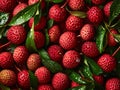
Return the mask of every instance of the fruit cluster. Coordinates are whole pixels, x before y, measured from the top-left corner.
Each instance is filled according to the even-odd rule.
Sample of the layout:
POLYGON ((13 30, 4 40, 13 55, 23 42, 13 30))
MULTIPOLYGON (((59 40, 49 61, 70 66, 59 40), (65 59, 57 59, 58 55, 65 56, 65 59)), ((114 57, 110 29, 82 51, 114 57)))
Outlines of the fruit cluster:
POLYGON ((120 0, 0 0, 0 90, 88 90, 120 90, 120 43, 120 0))

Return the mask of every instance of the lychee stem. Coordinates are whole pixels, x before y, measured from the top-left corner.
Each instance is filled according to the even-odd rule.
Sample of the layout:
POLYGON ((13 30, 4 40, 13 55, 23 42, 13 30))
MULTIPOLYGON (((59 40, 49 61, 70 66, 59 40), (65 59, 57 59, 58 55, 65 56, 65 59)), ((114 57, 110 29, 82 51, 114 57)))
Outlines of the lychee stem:
POLYGON ((120 45, 117 49, 118 50, 114 50, 116 51, 111 55, 114 57, 120 49, 120 45))
POLYGON ((10 40, 9 42, 8 42, 5 44, 0 46, 0 49, 2 49, 2 48, 7 46, 11 44, 10 40))
POLYGON ((20 72, 21 71, 15 64, 15 68, 20 72))
POLYGON ((67 4, 69 0, 65 0, 67 1, 60 7, 63 8, 67 5, 67 4))

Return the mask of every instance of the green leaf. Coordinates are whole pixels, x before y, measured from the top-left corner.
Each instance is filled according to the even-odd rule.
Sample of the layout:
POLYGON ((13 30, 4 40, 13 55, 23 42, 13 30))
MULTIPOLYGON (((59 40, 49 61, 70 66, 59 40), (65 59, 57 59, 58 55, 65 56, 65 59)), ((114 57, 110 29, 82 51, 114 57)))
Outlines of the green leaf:
POLYGON ((34 22, 32 25, 32 29, 31 27, 30 31, 27 36, 26 43, 25 44, 29 51, 33 52, 33 51, 37 52, 37 50, 34 40, 34 22))
POLYGON ((120 34, 113 34, 114 37, 117 42, 120 43, 120 34))
POLYGON ((37 10, 38 4, 40 3, 36 3, 27 7, 23 10, 19 12, 16 16, 13 17, 9 24, 9 26, 18 25, 22 24, 26 22, 34 15, 35 15, 35 14, 37 10))
POLYGON ((63 0, 50 0, 54 3, 59 3, 63 2, 63 0))
POLYGON ((120 30, 120 20, 118 20, 115 24, 110 27, 114 28, 118 30, 119 28, 120 30))
POLYGON ((0 89, 5 90, 12 90, 10 88, 1 84, 0 85, 0 89))
POLYGON ((5 27, 1 27, 0 30, 0 40, 4 35, 6 30, 5 27))
POLYGON ((84 85, 83 85, 81 86, 80 86, 68 89, 69 90, 86 90, 88 88, 84 85))
POLYGON ((48 29, 52 27, 54 23, 54 21, 55 20, 52 19, 48 20, 47 25, 47 27, 48 29))
POLYGON ((93 74, 98 75, 102 73, 103 73, 102 69, 98 66, 96 62, 90 58, 86 57, 85 58, 85 59, 88 63, 93 74))
POLYGON ((40 49, 42 50, 38 50, 40 51, 38 52, 42 59, 42 64, 45 66, 53 73, 61 72, 63 69, 61 65, 56 62, 53 61, 53 59, 52 61, 48 55, 48 54, 44 49, 40 49))
POLYGON ((106 37, 106 31, 104 27, 103 26, 99 26, 96 34, 96 43, 99 51, 101 54, 104 50, 106 46, 106 42, 107 44, 106 39, 107 35, 106 37))
POLYGON ((110 8, 110 12, 109 25, 110 25, 115 18, 120 14, 120 1, 118 0, 113 0, 113 2, 110 8))
POLYGON ((37 78, 32 71, 29 70, 30 83, 30 84, 32 88, 37 89, 38 85, 38 79, 37 78))
POLYGON ((9 18, 9 14, 8 13, 0 12, 0 27, 5 25, 7 22, 9 18))
POLYGON ((85 0, 85 1, 87 4, 91 5, 91 0, 85 0))
POLYGON ((50 41, 48 31, 49 30, 45 29, 45 33, 46 41, 45 39, 46 43, 45 41, 45 47, 47 47, 49 45, 50 41))

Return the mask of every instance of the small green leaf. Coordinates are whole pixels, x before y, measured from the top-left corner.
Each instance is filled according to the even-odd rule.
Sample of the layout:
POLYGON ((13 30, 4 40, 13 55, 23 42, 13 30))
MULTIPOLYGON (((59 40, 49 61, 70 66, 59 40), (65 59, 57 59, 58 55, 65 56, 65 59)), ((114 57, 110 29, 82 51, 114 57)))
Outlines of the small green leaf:
POLYGON ((45 33, 46 41, 45 39, 46 43, 45 41, 45 47, 47 47, 48 46, 50 41, 48 31, 49 30, 45 29, 45 33))
POLYGON ((29 70, 30 83, 30 84, 32 88, 37 89, 38 85, 38 79, 37 78, 32 71, 29 70))
POLYGON ((81 86, 80 86, 68 89, 69 90, 86 90, 88 88, 84 85, 83 85, 81 86))
POLYGON ((27 36, 26 43, 25 42, 27 49, 28 47, 28 50, 32 52, 35 51, 36 53, 37 49, 34 41, 34 22, 32 25, 32 29, 31 27, 30 31, 27 36))
POLYGON ((87 4, 91 5, 91 0, 85 0, 85 1, 87 4))
POLYGON ((85 58, 85 59, 88 63, 93 74, 98 75, 102 73, 103 73, 102 69, 98 66, 96 62, 90 58, 86 57, 85 58))
POLYGON ((118 0, 113 0, 113 2, 110 8, 110 12, 109 25, 110 25, 115 18, 120 14, 120 1, 118 0))
POLYGON ((5 27, 1 27, 0 30, 0 40, 4 35, 6 30, 5 27))
POLYGON ((5 25, 7 22, 9 18, 9 14, 7 13, 0 12, 0 27, 5 25))
POLYGON ((26 22, 34 15, 35 15, 35 14, 37 10, 38 4, 40 3, 36 3, 27 7, 23 10, 19 12, 16 16, 13 17, 9 24, 9 26, 18 25, 22 24, 26 22))
POLYGON ((113 34, 114 37, 117 42, 120 43, 120 34, 113 34))
POLYGON ((12 90, 10 88, 1 84, 0 85, 0 89, 5 90, 12 90))
POLYGON ((44 49, 40 49, 42 50, 38 50, 40 51, 38 52, 42 59, 42 64, 45 66, 53 73, 61 72, 63 69, 61 65, 56 62, 53 61, 53 59, 52 61, 48 55, 48 54, 44 49))
POLYGON ((99 26, 96 34, 96 43, 99 51, 101 54, 104 50, 106 46, 106 42, 107 44, 106 39, 107 35, 106 37, 106 31, 104 27, 103 26, 99 26))
POLYGON ((50 0, 54 3, 59 3, 63 2, 63 0, 50 0))
POLYGON ((52 19, 48 20, 47 25, 47 27, 48 29, 52 27, 54 23, 54 21, 55 20, 52 19))

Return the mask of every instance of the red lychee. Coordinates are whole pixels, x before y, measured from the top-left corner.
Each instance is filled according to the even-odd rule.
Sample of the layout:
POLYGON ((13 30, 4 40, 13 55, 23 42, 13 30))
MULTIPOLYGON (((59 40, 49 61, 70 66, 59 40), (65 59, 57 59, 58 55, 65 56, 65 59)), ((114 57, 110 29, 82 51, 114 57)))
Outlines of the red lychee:
POLYGON ((93 75, 94 80, 99 84, 102 85, 104 84, 104 77, 101 75, 93 75))
POLYGON ((76 82, 72 81, 71 84, 71 88, 77 87, 81 85, 76 82))
POLYGON ((14 44, 20 44, 24 42, 26 38, 26 32, 24 27, 20 25, 16 25, 18 26, 13 26, 9 28, 6 35, 8 40, 12 42, 14 44))
POLYGON ((47 49, 49 50, 47 50, 49 55, 52 60, 59 62, 61 62, 64 54, 63 48, 61 46, 57 45, 52 45, 47 49))
MULTIPOLYGON (((40 21, 35 25, 34 29, 35 31, 39 31, 43 29, 44 29, 44 28, 46 24, 46 19, 43 15, 40 19, 40 21)), ((29 27, 31 28, 34 21, 34 20, 33 16, 29 21, 29 27)))
POLYGON ((63 61, 62 62, 64 67, 69 69, 76 68, 80 63, 81 58, 79 53, 77 51, 73 50, 70 50, 66 52, 63 57, 63 61))
POLYGON ((111 78, 109 79, 108 79, 105 86, 105 90, 120 90, 120 79, 118 78, 111 78))
POLYGON ((50 41, 54 43, 57 43, 59 40, 60 35, 61 31, 60 33, 60 27, 59 29, 58 25, 56 25, 52 26, 49 30, 48 34, 49 34, 50 41))
POLYGON ((0 83, 7 86, 12 86, 16 84, 16 76, 15 72, 11 71, 13 70, 4 69, 0 71, 0 83))
POLYGON ((80 18, 76 16, 71 15, 67 18, 66 23, 66 29, 70 31, 76 31, 80 30, 83 25, 83 20, 80 18))
POLYGON ((52 86, 48 84, 43 85, 45 84, 41 85, 39 85, 38 88, 38 90, 54 90, 52 86))
POLYGON ((69 79, 67 75, 63 73, 59 72, 57 73, 53 76, 52 83, 54 89, 57 90, 66 90, 68 88, 69 84, 69 79))
POLYGON ((27 63, 26 62, 29 55, 28 49, 24 46, 18 46, 14 49, 13 56, 13 57, 16 63, 21 64, 27 63))
POLYGON ((51 74, 49 70, 45 67, 43 66, 44 67, 39 67, 35 72, 36 77, 37 77, 40 84, 46 84, 50 82, 51 78, 51 74))
POLYGON ((108 54, 103 54, 98 60, 97 62, 99 66, 103 69, 104 72, 109 72, 113 71, 116 67, 116 61, 114 57, 108 54))
POLYGON ((58 4, 56 4, 52 6, 49 10, 49 15, 50 19, 52 19, 58 22, 64 21, 66 18, 67 13, 65 9, 60 7, 58 4))
POLYGON ((14 64, 13 56, 12 53, 8 52, 3 52, 1 53, 0 54, 0 67, 5 68, 11 68, 14 64))
POLYGON ((68 31, 66 32, 65 32, 60 36, 59 41, 60 47, 61 45, 64 49, 69 50, 75 48, 75 47, 77 43, 77 38, 75 33, 68 31))
POLYGON ((39 55, 39 54, 34 53, 30 55, 27 60, 27 66, 29 70, 34 71, 40 66, 41 66, 41 59, 39 55))
POLYGON ((93 4, 97 5, 101 4, 107 0, 91 0, 93 4))
POLYGON ((89 57, 94 58, 98 56, 100 54, 98 50, 97 46, 95 42, 85 41, 87 42, 84 42, 81 48, 81 49, 83 53, 84 54, 89 57))
POLYGON ((69 0, 68 4, 71 9, 74 10, 79 10, 83 9, 84 5, 85 5, 85 1, 83 0, 69 0))

